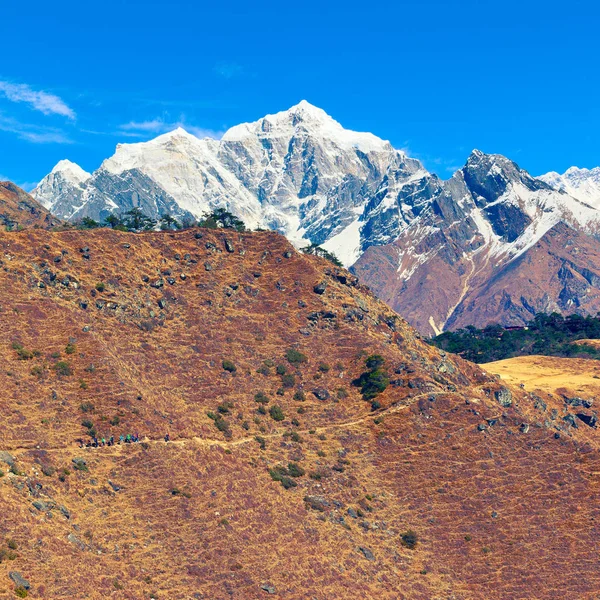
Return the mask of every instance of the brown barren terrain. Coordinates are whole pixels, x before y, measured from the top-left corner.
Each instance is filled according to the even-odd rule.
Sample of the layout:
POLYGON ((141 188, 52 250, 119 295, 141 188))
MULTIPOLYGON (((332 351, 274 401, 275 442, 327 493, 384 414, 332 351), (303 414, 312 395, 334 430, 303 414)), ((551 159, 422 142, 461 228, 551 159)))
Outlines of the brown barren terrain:
POLYGON ((0 598, 15 598, 15 571, 30 583, 30 598, 203 599, 309 598, 394 599, 597 598, 600 585, 598 560, 600 463, 595 429, 578 420, 573 426, 559 398, 508 388, 475 366, 424 344, 415 331, 346 272, 321 259, 300 255, 278 234, 203 230, 134 234, 106 230, 50 232, 32 229, 0 234, 0 374, 2 421, 0 428, 0 552, 0 598), (372 408, 351 382, 365 370, 365 357, 379 353, 391 382, 372 408), (80 449, 76 442, 92 429, 100 436, 140 433, 143 443, 80 449))

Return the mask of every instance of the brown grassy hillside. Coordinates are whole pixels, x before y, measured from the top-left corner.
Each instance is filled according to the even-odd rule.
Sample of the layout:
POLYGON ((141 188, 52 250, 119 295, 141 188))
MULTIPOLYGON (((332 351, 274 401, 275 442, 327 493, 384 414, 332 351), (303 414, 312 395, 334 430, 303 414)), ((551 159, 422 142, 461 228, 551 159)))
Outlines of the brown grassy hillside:
POLYGON ((504 387, 475 366, 425 345, 408 325, 345 272, 320 259, 298 254, 282 236, 268 232, 243 234, 195 229, 174 233, 127 234, 108 230, 51 232, 32 230, 0 234, 0 375, 2 419, 0 430, 0 542, 0 598, 17 597, 9 573, 20 573, 30 584, 29 598, 207 599, 302 598, 594 598, 600 585, 597 563, 599 462, 595 433, 553 417, 547 399, 504 387), (378 353, 391 383, 372 406, 351 382, 366 370, 365 358, 378 353), (101 448, 77 448, 77 438, 89 439, 90 428, 100 436, 140 433, 144 443, 101 448), (161 441, 167 431, 173 442, 161 441))
POLYGON ((15 230, 23 228, 36 227, 47 229, 54 227, 60 224, 61 220, 53 216, 28 194, 23 190, 10 182, 4 182, 0 181, 0 225, 4 229, 11 230, 15 230))

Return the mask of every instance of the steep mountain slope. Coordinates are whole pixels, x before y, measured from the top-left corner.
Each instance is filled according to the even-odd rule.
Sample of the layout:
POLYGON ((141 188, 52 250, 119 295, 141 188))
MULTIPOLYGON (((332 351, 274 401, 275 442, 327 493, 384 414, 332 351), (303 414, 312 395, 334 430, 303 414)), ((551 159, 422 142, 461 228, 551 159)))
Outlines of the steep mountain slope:
POLYGON ((9 230, 14 230, 29 227, 39 227, 47 229, 60 224, 60 220, 52 215, 28 194, 23 190, 17 186, 9 182, 0 182, 0 225, 9 230))
POLYGON ((0 233, 0 326, 3 334, 0 346, 3 426, 0 430, 0 539, 12 546, 0 548, 0 591, 12 595, 19 575, 29 582, 31 598, 274 598, 421 598, 594 597, 600 584, 597 562, 599 457, 596 429, 574 419, 562 400, 507 389, 473 365, 424 344, 414 330, 345 272, 318 258, 300 255, 280 234, 198 230, 130 234, 109 230, 48 232, 34 229, 0 233), (372 405, 351 382, 368 369, 368 355, 392 381, 372 405), (140 433, 144 443, 79 449, 74 442, 93 430, 100 436, 140 433), (172 442, 161 441, 168 430, 172 442))

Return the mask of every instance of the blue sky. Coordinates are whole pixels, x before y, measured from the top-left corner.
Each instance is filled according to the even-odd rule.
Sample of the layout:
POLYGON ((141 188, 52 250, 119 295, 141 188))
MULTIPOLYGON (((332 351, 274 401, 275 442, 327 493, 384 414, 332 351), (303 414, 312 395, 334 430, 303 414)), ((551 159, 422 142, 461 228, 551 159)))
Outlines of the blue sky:
POLYGON ((216 2, 139 0, 90 2, 32 0, 27 3, 3 3, 0 60, 0 175, 28 187, 45 175, 59 159, 69 158, 91 172, 113 152, 117 143, 148 139, 179 123, 195 134, 218 136, 230 126, 288 108, 303 98, 325 110, 347 128, 373 132, 424 161, 427 167, 444 178, 464 162, 472 148, 505 154, 535 174, 576 166, 600 166, 598 102, 599 90, 597 28, 600 11, 592 1, 527 1, 369 1, 242 2, 234 0, 216 2))

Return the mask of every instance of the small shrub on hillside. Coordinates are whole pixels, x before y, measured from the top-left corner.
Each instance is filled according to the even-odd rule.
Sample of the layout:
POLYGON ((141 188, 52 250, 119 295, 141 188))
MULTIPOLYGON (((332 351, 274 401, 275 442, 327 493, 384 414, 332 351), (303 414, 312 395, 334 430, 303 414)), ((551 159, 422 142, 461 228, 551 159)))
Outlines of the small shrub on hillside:
POLYGON ((402 545, 410 549, 414 549, 417 544, 418 540, 418 536, 414 531, 410 529, 401 535, 401 539, 402 545))
POLYGON ((222 363, 222 368, 227 371, 232 373, 236 371, 238 369, 237 368, 233 362, 229 360, 223 360, 222 363))
POLYGON ((263 437, 259 436, 256 436, 255 439, 259 444, 261 450, 265 450, 266 446, 266 441, 263 437))
POLYGON ((232 402, 228 401, 227 401, 218 405, 217 409, 220 414, 228 414, 230 413, 230 409, 234 406, 232 402))
POLYGON ((283 411, 280 406, 274 405, 276 406, 272 406, 269 410, 269 413, 272 419, 276 421, 283 421, 285 418, 283 411))
POLYGON ((282 384, 284 388, 292 388, 294 387, 296 382, 293 374, 284 374, 282 378, 282 384))
POLYGON ((92 412, 94 411, 94 407, 93 403, 89 402, 85 402, 80 405, 80 410, 85 413, 92 412))
POLYGON ((292 432, 290 437, 292 441, 298 443, 302 443, 303 441, 303 439, 296 431, 292 432))
POLYGON ((340 388, 336 391, 336 395, 339 400, 347 398, 349 395, 346 389, 344 388, 340 388))
POLYGON ((269 474, 274 481, 280 482, 285 489, 289 489, 298 485, 290 476, 288 471, 285 467, 279 466, 269 470, 269 474))
POLYGON ((5 476, 5 472, 4 471, 0 469, 0 478, 4 477, 5 476))
POLYGON ((363 373, 351 383, 354 385, 361 388, 362 397, 366 400, 372 400, 389 386, 389 378, 382 369, 385 360, 380 355, 371 355, 366 360, 366 365, 368 370, 363 373))
POLYGON ((231 432, 229 424, 223 418, 221 414, 216 414, 213 412, 208 412, 207 415, 214 423, 218 430, 225 434, 226 438, 231 436, 231 432))
POLYGON ((276 371, 277 374, 282 376, 286 374, 287 370, 285 366, 281 364, 277 366, 276 371))
POLYGON ((301 466, 294 462, 289 462, 287 471, 290 476, 295 478, 304 476, 305 475, 305 471, 301 466))
POLYGON ((59 376, 68 376, 72 375, 72 369, 70 365, 67 361, 59 361, 53 367, 56 372, 59 376))
POLYGON ((40 365, 35 365, 37 366, 32 367, 31 372, 30 370, 31 375, 38 377, 42 376, 44 372, 44 368, 40 365))
POLYGON ((330 366, 327 364, 322 362, 322 363, 319 364, 319 371, 323 372, 324 373, 328 372, 330 370, 330 366))
POLYGON ((264 406, 262 405, 260 405, 257 410, 258 413, 262 415, 266 415, 267 412, 264 406))
POLYGON ((76 349, 75 345, 73 343, 69 342, 65 348, 65 353, 69 355, 75 353, 76 349))
POLYGON ((12 550, 17 550, 18 546, 17 542, 13 539, 10 538, 6 540, 6 542, 7 546, 12 550))
POLYGON ((102 282, 100 282, 96 284, 95 289, 99 292, 104 292, 105 290, 105 284, 102 282))
POLYGON ((28 591, 22 586, 18 586, 15 590, 15 595, 20 598, 26 598, 28 595, 28 591))
POLYGON ((307 358, 304 354, 297 350, 293 348, 289 348, 286 352, 286 359, 292 364, 298 364, 307 362, 307 358))
POLYGON ((254 397, 254 399, 257 403, 262 404, 268 404, 269 402, 269 397, 263 392, 257 392, 254 397))
POLYGON ((293 397, 294 400, 299 401, 305 401, 306 397, 303 391, 301 390, 297 390, 299 391, 296 391, 293 397))

